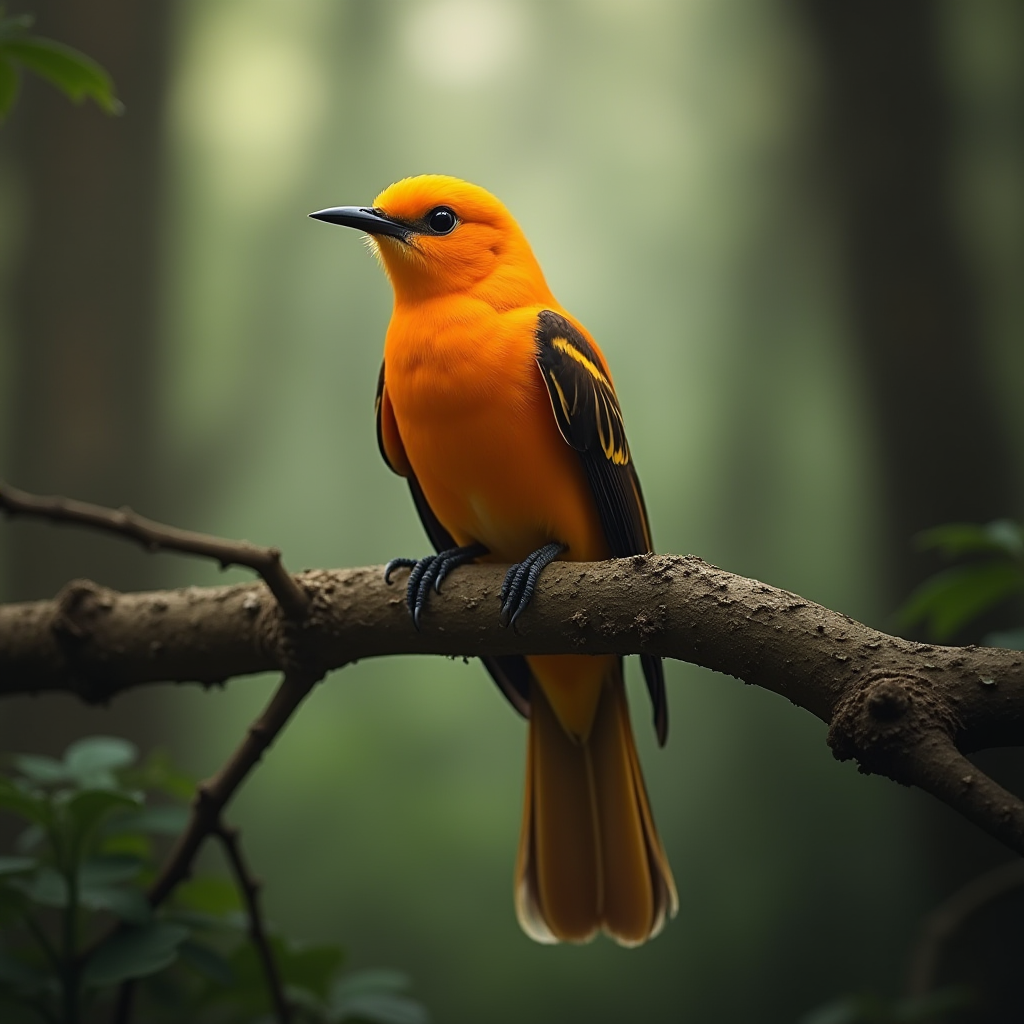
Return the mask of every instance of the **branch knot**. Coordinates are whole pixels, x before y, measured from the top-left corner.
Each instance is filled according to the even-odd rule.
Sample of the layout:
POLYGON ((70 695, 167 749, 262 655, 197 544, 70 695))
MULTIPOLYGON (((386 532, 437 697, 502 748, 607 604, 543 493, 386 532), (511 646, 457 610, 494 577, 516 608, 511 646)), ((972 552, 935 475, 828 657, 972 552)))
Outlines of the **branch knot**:
POLYGON ((118 594, 87 579, 78 579, 67 583, 55 597, 55 612, 50 623, 50 628, 62 655, 70 667, 75 692, 84 701, 91 704, 106 704, 117 689, 105 676, 86 668, 84 655, 92 640, 98 621, 114 609, 118 594))
POLYGON ((886 774, 901 781, 899 767, 923 743, 940 738, 952 743, 957 728, 956 717, 950 705, 929 679, 913 673, 891 672, 875 673, 842 698, 835 706, 828 733, 828 743, 838 760, 856 759, 864 772, 886 774))

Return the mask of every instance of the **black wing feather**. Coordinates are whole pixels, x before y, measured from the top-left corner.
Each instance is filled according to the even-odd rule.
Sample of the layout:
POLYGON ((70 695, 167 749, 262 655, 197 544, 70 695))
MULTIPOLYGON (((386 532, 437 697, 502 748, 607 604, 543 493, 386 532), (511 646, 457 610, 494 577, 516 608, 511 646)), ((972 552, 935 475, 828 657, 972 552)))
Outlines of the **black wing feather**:
MULTIPOLYGON (((547 388, 557 424, 564 439, 578 452, 598 510, 600 520, 613 558, 652 551, 648 519, 640 484, 630 456, 621 413, 613 387, 594 348, 576 327, 559 314, 546 309, 539 314, 536 332, 538 366, 547 388)), ((660 744, 667 738, 667 703, 661 657, 641 655, 642 667, 654 710, 654 722, 660 744)))
MULTIPOLYGON (((525 657, 517 655, 482 657, 482 662, 502 693, 517 711, 525 717, 529 717, 529 691, 531 674, 525 657)), ((427 534, 436 551, 446 550, 456 546, 455 541, 434 514, 414 474, 410 473, 407 478, 415 507, 427 534)), ((384 448, 381 423, 381 413, 385 376, 385 369, 382 361, 376 392, 375 413, 378 444, 385 463, 393 470, 384 448)))

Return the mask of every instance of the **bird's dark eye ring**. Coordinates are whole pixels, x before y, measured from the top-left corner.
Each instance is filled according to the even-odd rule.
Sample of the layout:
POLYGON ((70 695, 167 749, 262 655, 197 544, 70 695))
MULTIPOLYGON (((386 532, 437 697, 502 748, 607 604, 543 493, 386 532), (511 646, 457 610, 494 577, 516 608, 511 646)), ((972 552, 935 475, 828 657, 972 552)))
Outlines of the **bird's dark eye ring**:
POLYGON ((450 233, 456 227, 458 220, 453 210, 445 206, 439 206, 428 213, 425 219, 427 225, 434 234, 442 235, 450 233))

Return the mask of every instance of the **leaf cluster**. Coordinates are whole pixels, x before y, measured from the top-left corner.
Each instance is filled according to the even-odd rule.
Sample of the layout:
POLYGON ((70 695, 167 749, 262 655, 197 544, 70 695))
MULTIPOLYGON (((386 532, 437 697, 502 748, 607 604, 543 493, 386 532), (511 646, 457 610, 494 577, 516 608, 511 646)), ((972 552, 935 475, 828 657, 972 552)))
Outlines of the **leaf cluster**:
POLYGON ((96 61, 77 50, 57 41, 30 34, 33 19, 27 15, 7 16, 0 5, 0 124, 5 119, 16 101, 20 88, 22 70, 27 70, 48 81, 71 100, 78 103, 91 98, 106 114, 117 115, 123 113, 123 105, 116 95, 111 77, 96 61))
MULTIPOLYGON (((11 771, 0 776, 0 809, 22 825, 13 851, 0 856, 0 1021, 75 1024, 91 1019, 115 998, 117 985, 134 983, 147 1020, 226 1024, 272 1021, 271 1001, 263 964, 249 938, 249 925, 237 883, 224 875, 199 875, 178 887, 167 906, 152 908, 146 891, 156 874, 159 849, 185 828, 194 783, 159 754, 137 767, 135 747, 121 738, 97 736, 75 742, 59 759, 27 754, 11 758, 11 771)), ((408 979, 394 971, 343 972, 344 950, 333 944, 303 946, 271 931, 269 940, 296 1023, 320 1024, 355 1021, 384 1024, 427 1024, 426 1011, 404 993, 408 979)))
MULTIPOLYGON (((904 629, 924 623, 931 638, 941 642, 953 637, 960 628, 1006 601, 1024 593, 1024 526, 1007 520, 999 520, 986 524, 946 524, 924 532, 915 539, 921 550, 935 550, 948 559, 965 559, 928 579, 914 592, 898 614, 900 624, 904 629)), ((1024 650, 1024 627, 1014 630, 991 634, 985 638, 988 645, 1024 650)))

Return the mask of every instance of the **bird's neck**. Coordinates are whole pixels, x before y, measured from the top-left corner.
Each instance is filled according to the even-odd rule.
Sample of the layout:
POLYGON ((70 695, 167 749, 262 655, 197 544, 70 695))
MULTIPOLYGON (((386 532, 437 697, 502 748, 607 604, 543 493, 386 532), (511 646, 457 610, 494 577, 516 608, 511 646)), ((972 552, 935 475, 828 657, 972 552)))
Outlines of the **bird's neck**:
POLYGON ((434 316, 437 307, 451 306, 452 311, 464 303, 482 303, 498 312, 529 306, 550 304, 555 301, 540 266, 526 240, 518 231, 505 234, 490 253, 482 253, 477 261, 462 268, 450 271, 441 265, 425 266, 405 252, 384 252, 386 268, 394 290, 396 310, 413 312, 430 307, 434 316))

